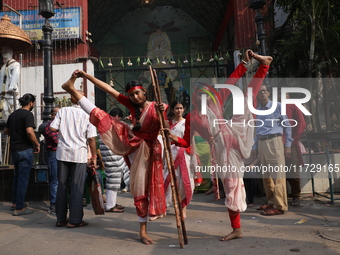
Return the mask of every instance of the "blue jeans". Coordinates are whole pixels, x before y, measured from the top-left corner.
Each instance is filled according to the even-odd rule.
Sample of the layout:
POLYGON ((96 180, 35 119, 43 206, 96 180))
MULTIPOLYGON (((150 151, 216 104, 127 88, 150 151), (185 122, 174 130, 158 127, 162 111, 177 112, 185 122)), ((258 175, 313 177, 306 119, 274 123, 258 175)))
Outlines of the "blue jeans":
POLYGON ((47 151, 47 159, 49 171, 49 185, 50 191, 49 189, 50 198, 50 205, 55 205, 56 201, 56 197, 58 184, 58 169, 56 155, 56 151, 47 151))
POLYGON ((28 184, 33 161, 33 150, 34 149, 30 148, 22 151, 11 151, 12 157, 14 164, 14 177, 12 195, 13 204, 16 204, 16 210, 21 210, 24 206, 24 201, 26 194, 28 184))

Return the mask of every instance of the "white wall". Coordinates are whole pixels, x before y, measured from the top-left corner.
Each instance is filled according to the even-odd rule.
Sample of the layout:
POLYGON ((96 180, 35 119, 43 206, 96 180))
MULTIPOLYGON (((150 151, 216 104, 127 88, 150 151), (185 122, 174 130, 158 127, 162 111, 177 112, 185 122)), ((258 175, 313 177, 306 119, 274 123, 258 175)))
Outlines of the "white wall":
MULTIPOLYGON (((44 103, 41 99, 41 94, 44 93, 44 82, 43 84, 44 75, 43 66, 36 66, 34 67, 26 67, 22 68, 22 72, 21 93, 19 97, 26 93, 30 93, 36 95, 36 108, 32 111, 35 115, 37 128, 42 122, 41 117, 41 109, 44 103)), ((74 70, 79 69, 83 70, 83 63, 72 63, 74 64, 56 65, 53 66, 53 92, 66 92, 60 87, 64 82, 68 80, 74 70)), ((87 82, 87 96, 91 102, 95 102, 94 86, 91 82, 87 82)), ((94 75, 94 66, 92 61, 88 60, 86 63, 87 73, 94 75)), ((76 89, 80 89, 82 84, 83 79, 77 79, 75 85, 76 89)))

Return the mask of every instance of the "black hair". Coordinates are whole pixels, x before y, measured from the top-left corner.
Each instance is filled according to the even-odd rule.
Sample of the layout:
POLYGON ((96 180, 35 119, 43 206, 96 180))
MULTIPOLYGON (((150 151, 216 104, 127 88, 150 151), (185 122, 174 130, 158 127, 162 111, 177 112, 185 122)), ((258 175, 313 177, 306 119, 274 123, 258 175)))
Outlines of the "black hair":
MULTIPOLYGON (((141 125, 139 121, 140 119, 141 113, 139 105, 135 104, 130 100, 130 103, 134 106, 135 110, 136 125, 131 129, 134 131, 139 131, 141 129, 141 125)), ((132 88, 138 86, 143 86, 140 81, 136 80, 132 80, 134 81, 131 81, 126 84, 125 91, 127 92, 132 88)))
POLYGON ((27 105, 31 102, 33 102, 34 103, 36 99, 35 96, 29 93, 24 94, 22 97, 19 98, 19 102, 22 107, 26 106, 27 105))
POLYGON ((170 108, 171 110, 175 110, 174 109, 177 104, 181 104, 183 107, 184 109, 184 105, 183 102, 176 100, 175 100, 171 103, 170 108))
POLYGON ((118 116, 117 115, 121 118, 123 118, 123 111, 119 108, 113 108, 110 112, 109 114, 114 117, 118 116))
POLYGON ((59 109, 60 108, 56 106, 52 108, 50 113, 52 114, 56 114, 57 112, 53 109, 57 109, 55 108, 59 109))
POLYGON ((266 86, 266 90, 269 91, 271 91, 272 87, 268 84, 262 84, 262 86, 266 86))
POLYGON ((134 80, 129 82, 128 82, 125 87, 125 91, 127 92, 132 88, 138 86, 144 87, 143 86, 140 81, 136 80, 134 80))

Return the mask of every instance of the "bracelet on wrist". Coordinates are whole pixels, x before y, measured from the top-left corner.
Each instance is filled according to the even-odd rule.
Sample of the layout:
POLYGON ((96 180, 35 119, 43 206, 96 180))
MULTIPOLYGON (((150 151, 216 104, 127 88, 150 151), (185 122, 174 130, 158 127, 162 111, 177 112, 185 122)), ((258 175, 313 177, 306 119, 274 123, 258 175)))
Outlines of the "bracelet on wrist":
POLYGON ((242 60, 242 63, 245 65, 248 63, 244 60, 242 60))

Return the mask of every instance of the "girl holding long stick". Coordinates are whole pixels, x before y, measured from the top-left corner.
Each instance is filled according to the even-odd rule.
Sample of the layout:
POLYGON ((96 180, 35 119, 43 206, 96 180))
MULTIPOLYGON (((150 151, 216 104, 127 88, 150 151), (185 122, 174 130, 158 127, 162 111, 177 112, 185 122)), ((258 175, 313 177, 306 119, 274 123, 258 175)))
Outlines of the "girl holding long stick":
POLYGON ((127 164, 130 169, 130 190, 133 196, 140 225, 140 235, 141 241, 145 244, 153 244, 152 240, 147 234, 147 215, 152 216, 160 215, 165 213, 166 207, 164 191, 163 170, 161 154, 162 147, 157 138, 160 128, 159 120, 157 114, 157 109, 164 112, 165 118, 167 105, 162 104, 158 104, 146 100, 146 91, 139 81, 132 81, 127 84, 125 90, 128 96, 123 95, 104 82, 80 70, 75 70, 68 81, 61 87, 77 99, 79 105, 89 114, 91 123, 97 127, 102 140, 115 154, 124 156, 127 164), (75 89, 74 84, 75 80, 80 77, 87 79, 96 86, 109 94, 122 104, 128 108, 131 113, 133 127, 132 129, 125 123, 113 118, 107 113, 97 107, 75 89))

